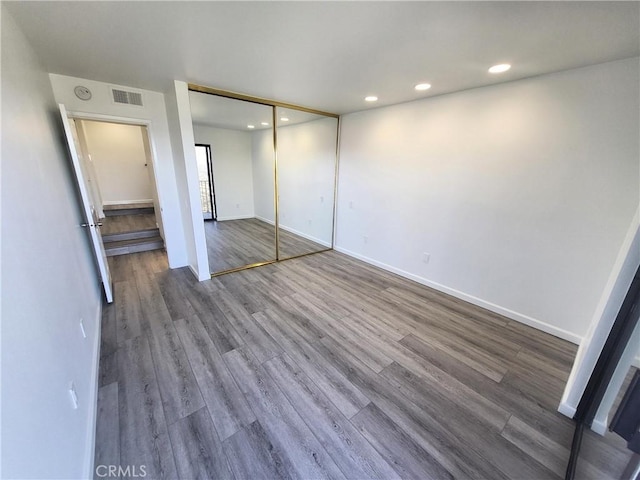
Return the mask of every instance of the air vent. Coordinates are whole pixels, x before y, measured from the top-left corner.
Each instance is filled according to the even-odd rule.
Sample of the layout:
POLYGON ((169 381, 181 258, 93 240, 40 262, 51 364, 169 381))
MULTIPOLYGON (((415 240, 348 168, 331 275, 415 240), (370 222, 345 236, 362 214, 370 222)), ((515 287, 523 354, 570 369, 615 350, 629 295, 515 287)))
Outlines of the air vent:
POLYGON ((118 89, 112 89, 113 99, 114 103, 124 104, 128 104, 132 105, 143 106, 141 93, 126 91, 118 89))

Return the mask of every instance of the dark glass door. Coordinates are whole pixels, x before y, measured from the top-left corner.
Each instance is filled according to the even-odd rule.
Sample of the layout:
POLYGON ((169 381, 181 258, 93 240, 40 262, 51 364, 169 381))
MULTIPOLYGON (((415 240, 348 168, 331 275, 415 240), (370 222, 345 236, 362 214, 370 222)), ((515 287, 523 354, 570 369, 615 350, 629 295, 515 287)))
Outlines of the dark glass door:
POLYGON ((209 145, 195 144, 198 174, 200 198, 202 209, 203 219, 208 220, 217 220, 215 197, 212 168, 211 153, 211 149, 209 145))

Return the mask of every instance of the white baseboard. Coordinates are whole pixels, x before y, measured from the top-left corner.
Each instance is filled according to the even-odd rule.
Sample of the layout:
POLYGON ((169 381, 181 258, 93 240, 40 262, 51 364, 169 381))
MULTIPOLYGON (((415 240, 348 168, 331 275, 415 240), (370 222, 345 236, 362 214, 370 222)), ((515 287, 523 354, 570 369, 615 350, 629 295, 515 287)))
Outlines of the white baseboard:
POLYGON ((256 214, 255 218, 266 223, 271 224, 269 225, 275 226, 275 221, 273 220, 268 219, 264 217, 258 216, 256 214))
POLYGON ((219 217, 218 216, 217 221, 219 221, 238 220, 255 218, 255 216, 253 215, 237 215, 239 216, 233 216, 219 217))
MULTIPOLYGON (((602 436, 606 434, 608 427, 608 419, 601 420, 595 419, 592 423, 590 429, 602 436)), ((560 413, 570 418, 574 417, 576 412, 576 408, 571 406, 566 403, 562 402, 559 406, 557 410, 560 413)))
POLYGON ((190 271, 199 282, 208 280, 212 279, 210 273, 203 273, 202 277, 201 275, 200 277, 198 270, 193 265, 189 264, 188 266, 190 271))
POLYGON ((281 229, 296 235, 324 246, 327 248, 331 248, 331 242, 327 242, 323 240, 314 237, 289 227, 280 224, 280 229, 281 229))
POLYGON ((592 423, 590 429, 602 436, 606 434, 608 427, 608 419, 600 420, 595 419, 592 423))
POLYGON ((103 206, 118 205, 130 205, 143 204, 154 203, 153 199, 141 199, 137 200, 125 200, 107 201, 103 201, 103 206))
POLYGON ((89 422, 86 443, 89 447, 84 463, 85 478, 94 478, 94 469, 96 434, 97 413, 98 405, 99 371, 101 336, 102 304, 101 296, 97 311, 96 326, 96 333, 93 348, 96 353, 92 362, 92 371, 90 396, 88 400, 89 410, 89 422))
POLYGON ((576 334, 554 326, 521 313, 506 308, 427 279, 348 250, 337 246, 336 245, 335 250, 358 259, 365 262, 409 279, 421 284, 437 290, 478 306, 499 314, 511 319, 530 326, 575 344, 579 344, 582 338, 576 334))
POLYGON ((557 410, 560 413, 570 418, 573 418, 576 412, 576 408, 572 406, 565 402, 561 402, 557 410))
MULTIPOLYGON (((324 246, 331 249, 331 242, 327 242, 325 241, 304 233, 290 227, 280 224, 280 229, 281 229, 314 242, 324 246)), ((271 225, 275 225, 274 221, 260 216, 256 216, 255 218, 271 225)))

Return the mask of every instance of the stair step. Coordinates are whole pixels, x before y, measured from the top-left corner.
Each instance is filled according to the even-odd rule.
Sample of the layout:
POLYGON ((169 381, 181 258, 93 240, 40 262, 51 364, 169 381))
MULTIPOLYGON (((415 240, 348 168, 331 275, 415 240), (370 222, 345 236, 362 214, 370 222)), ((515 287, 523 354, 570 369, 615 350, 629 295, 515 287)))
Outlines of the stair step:
POLYGON ((132 203, 125 203, 115 204, 103 205, 103 210, 105 211, 110 210, 114 210, 132 208, 153 208, 153 202, 134 202, 132 203))
POLYGON ((159 228, 152 228, 154 229, 149 229, 132 231, 124 232, 102 235, 102 239, 105 246, 109 243, 128 240, 132 240, 146 238, 159 237, 159 228))
POLYGON ((107 257, 160 249, 164 248, 163 239, 159 236, 151 237, 134 239, 109 242, 105 245, 105 252, 107 257))
POLYGON ((105 216, 109 217, 116 216, 128 215, 149 214, 154 214, 154 207, 143 207, 133 206, 130 208, 121 208, 117 209, 105 210, 104 211, 105 216))

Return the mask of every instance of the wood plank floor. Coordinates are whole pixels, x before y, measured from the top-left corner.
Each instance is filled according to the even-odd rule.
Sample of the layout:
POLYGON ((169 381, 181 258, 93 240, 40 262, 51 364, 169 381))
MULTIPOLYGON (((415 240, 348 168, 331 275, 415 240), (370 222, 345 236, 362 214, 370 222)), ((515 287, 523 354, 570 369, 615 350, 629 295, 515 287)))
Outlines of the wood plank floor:
MULTIPOLYGON (((270 261, 276 259, 275 246, 275 227, 254 217, 250 219, 218 221, 214 222, 208 220, 204 222, 208 256, 211 272, 213 273, 236 268, 255 263, 270 261)), ((326 249, 324 246, 284 230, 280 228, 280 259, 289 258, 326 249)))
POLYGON ((103 235, 107 235, 126 232, 144 230, 157 228, 155 214, 139 214, 135 215, 130 215, 108 216, 101 220, 103 224, 100 230, 103 235))
MULTIPOLYGON (((115 285, 115 303, 103 309, 96 465, 144 466, 148 479, 200 478, 273 479, 278 478, 563 479, 574 423, 556 411, 577 347, 523 325, 332 251, 224 276, 198 283, 187 269, 168 270, 165 254, 156 251, 109 258, 115 285)), ((618 436, 601 437, 587 431, 577 479, 618 479, 631 456, 618 436)))

